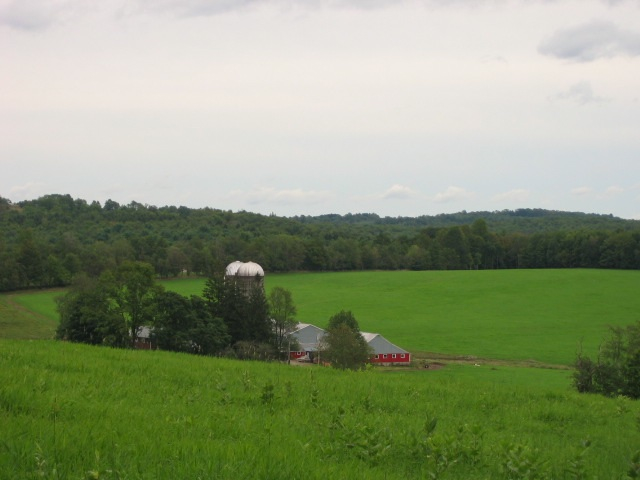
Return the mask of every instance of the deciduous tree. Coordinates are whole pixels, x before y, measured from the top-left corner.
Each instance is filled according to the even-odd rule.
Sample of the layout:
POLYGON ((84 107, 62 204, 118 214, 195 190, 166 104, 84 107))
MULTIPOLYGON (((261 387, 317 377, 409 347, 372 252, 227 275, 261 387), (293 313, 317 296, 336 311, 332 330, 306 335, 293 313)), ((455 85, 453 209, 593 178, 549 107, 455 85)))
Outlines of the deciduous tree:
POLYGON ((361 334, 358 323, 351 311, 342 311, 330 318, 327 333, 323 338, 322 353, 323 360, 328 361, 334 368, 356 370, 364 368, 371 356, 371 350, 361 334))
POLYGON ((202 298, 195 296, 188 298, 175 292, 166 291, 156 294, 152 335, 159 349, 206 355, 215 355, 228 345, 229 339, 226 326, 222 320, 213 316, 202 298))
POLYGON ((296 319, 297 309, 293 301, 291 292, 283 287, 275 287, 270 291, 268 299, 270 316, 273 324, 275 335, 275 345, 280 354, 286 351, 287 355, 289 351, 290 334, 296 329, 298 323, 296 319))
POLYGON ((97 280, 81 276, 75 280, 74 286, 63 296, 57 299, 57 307, 60 317, 60 322, 56 331, 56 338, 75 342, 122 347, 129 345, 130 341, 127 328, 122 317, 115 309, 107 289, 97 280))
POLYGON ((117 310, 122 317, 130 335, 132 347, 136 343, 139 327, 152 324, 152 312, 154 297, 164 289, 155 283, 155 273, 153 268, 149 263, 125 261, 114 272, 108 271, 102 278, 109 289, 109 293, 116 305, 117 310))

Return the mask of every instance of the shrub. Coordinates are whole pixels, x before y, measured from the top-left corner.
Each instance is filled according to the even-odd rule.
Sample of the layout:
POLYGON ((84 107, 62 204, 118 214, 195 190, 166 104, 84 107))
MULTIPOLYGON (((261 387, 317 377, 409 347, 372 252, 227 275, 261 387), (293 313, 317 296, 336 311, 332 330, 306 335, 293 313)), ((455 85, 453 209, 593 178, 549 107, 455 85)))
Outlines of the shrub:
POLYGON ((601 346, 597 362, 579 353, 575 363, 576 370, 573 376, 573 383, 578 392, 597 393, 609 396, 623 395, 635 399, 640 398, 640 321, 625 328, 617 327, 610 327, 610 336, 601 346))

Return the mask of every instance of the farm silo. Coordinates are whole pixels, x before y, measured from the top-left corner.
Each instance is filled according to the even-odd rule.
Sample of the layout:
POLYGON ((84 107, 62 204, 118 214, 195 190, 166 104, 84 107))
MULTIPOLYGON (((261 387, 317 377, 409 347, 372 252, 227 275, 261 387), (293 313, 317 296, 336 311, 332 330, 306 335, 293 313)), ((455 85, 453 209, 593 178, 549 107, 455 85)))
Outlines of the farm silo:
POLYGON ((225 278, 238 282, 239 287, 247 294, 254 288, 264 289, 264 271, 260 265, 254 262, 245 262, 235 261, 228 265, 225 271, 225 278))

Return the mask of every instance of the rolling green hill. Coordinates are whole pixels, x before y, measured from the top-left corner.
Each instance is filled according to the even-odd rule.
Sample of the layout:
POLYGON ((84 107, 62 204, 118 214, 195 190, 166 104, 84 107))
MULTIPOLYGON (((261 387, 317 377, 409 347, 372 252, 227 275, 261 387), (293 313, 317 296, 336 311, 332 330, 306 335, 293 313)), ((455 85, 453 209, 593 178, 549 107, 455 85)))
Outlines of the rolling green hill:
MULTIPOLYGON (((331 315, 342 309, 353 310, 363 330, 381 333, 391 341, 415 353, 431 353, 567 365, 572 364, 580 342, 587 353, 594 353, 605 334, 608 325, 624 325, 636 322, 640 308, 640 271, 574 270, 429 271, 361 272, 266 275, 266 289, 281 285, 290 290, 298 307, 298 320, 324 327, 331 315)), ((54 299, 58 292, 38 292, 14 296, 15 302, 52 320, 56 319, 54 299)), ((185 279, 162 282, 167 288, 186 295, 203 293, 204 279, 185 279)))
MULTIPOLYGON (((517 368, 529 359, 548 364, 571 364, 580 338, 589 354, 598 346, 608 324, 626 325, 637 319, 640 272, 599 270, 506 270, 437 272, 373 272, 267 275, 267 290, 277 285, 291 290, 299 309, 299 320, 324 326, 330 315, 341 309, 352 309, 364 330, 376 331, 411 351, 475 357, 469 364, 446 361, 444 369, 375 369, 361 372, 238 361, 156 351, 116 350, 33 338, 49 338, 56 322, 55 298, 61 291, 27 292, 0 299, 0 480, 18 478, 139 479, 210 478, 226 479, 305 478, 315 479, 336 478, 398 479, 415 478, 625 478, 640 441, 640 403, 623 398, 612 399, 573 392, 567 368, 517 368), (485 362, 483 358, 505 360, 485 362)), ((163 282, 165 287, 185 295, 201 293, 204 279, 183 279, 163 282)))
POLYGON ((636 420, 640 412, 639 402, 576 394, 567 387, 567 371, 502 367, 451 365, 441 370, 343 372, 329 368, 309 368, 202 357, 167 352, 122 350, 50 341, 4 340, 0 340, 0 479, 33 478, 60 479, 253 479, 306 478, 310 479, 535 478, 623 478, 640 441, 636 420), (583 443, 588 438, 593 443, 583 456, 583 443))

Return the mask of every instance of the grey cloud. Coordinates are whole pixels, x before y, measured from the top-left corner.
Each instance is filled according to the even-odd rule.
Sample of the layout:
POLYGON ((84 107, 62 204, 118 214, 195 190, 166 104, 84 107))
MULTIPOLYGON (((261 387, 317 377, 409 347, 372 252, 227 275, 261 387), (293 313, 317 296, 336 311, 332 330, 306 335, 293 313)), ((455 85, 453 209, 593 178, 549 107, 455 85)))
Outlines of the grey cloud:
MULTIPOLYGON (((508 4, 510 0, 116 0, 100 2, 87 2, 83 0, 6 0, 6 5, 0 5, 0 26, 4 25, 12 28, 26 30, 41 30, 61 21, 95 8, 106 10, 111 9, 114 17, 129 16, 145 13, 167 13, 182 17, 193 17, 217 15, 235 11, 249 10, 253 7, 267 5, 287 11, 292 10, 324 8, 339 8, 365 10, 372 10, 413 3, 421 5, 426 8, 474 8, 486 6, 494 7, 508 4)), ((637 53, 639 49, 637 35, 616 31, 621 50, 628 49, 628 42, 636 46, 631 49, 637 53)), ((561 31, 540 47, 544 50, 550 50, 550 54, 566 58, 564 51, 556 46, 556 38, 567 31, 561 31)), ((636 2, 640 7, 640 0, 600 0, 614 7, 617 3, 636 2)), ((542 3, 555 3, 556 0, 536 0, 542 3)), ((522 3, 530 3, 524 0, 513 0, 522 3)))
POLYGON ((46 0, 10 0, 5 4, 0 6, 0 26, 6 26, 18 30, 35 31, 44 30, 57 23, 65 22, 85 13, 91 9, 87 3, 80 0, 60 0, 56 1, 46 0))
POLYGON ((134 10, 150 12, 169 12, 181 16, 188 17, 207 16, 225 13, 231 11, 242 10, 254 5, 273 3, 279 3, 268 0, 159 0, 136 0, 134 10))
POLYGON ((640 33, 620 29, 614 23, 606 21, 594 20, 589 23, 565 29, 559 30, 539 45, 538 50, 541 54, 554 57, 582 62, 587 62, 602 58, 610 58, 621 55, 635 56, 640 55, 640 33))
POLYGON ((582 81, 571 86, 566 90, 549 98, 552 100, 565 100, 577 102, 581 105, 585 105, 591 103, 596 103, 608 101, 608 99, 595 95, 589 81, 582 81))
POLYGON ((0 25, 4 25, 21 30, 39 30, 48 27, 54 20, 56 12, 51 6, 37 0, 25 0, 23 1, 13 1, 6 5, 0 8, 0 25))

